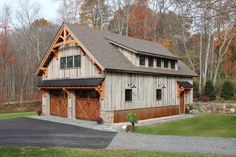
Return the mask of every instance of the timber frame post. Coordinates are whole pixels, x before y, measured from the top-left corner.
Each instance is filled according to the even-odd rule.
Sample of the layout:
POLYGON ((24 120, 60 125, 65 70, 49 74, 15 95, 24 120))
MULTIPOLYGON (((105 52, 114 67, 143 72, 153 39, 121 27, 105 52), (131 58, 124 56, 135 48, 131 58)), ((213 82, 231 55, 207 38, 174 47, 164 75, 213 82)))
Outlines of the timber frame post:
POLYGON ((104 81, 94 89, 100 94, 100 100, 104 100, 104 95, 105 97, 104 90, 104 81))
POLYGON ((63 88, 63 92, 64 90, 67 94, 68 98, 71 98, 72 90, 69 90, 65 88, 63 88))

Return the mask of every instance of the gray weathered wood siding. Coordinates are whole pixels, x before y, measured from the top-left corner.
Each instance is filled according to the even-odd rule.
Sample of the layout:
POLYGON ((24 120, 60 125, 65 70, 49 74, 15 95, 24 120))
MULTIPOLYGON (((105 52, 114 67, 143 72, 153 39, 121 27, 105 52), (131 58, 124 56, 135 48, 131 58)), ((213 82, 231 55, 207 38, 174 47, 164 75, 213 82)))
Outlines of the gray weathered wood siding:
MULTIPOLYGON (((179 99, 177 95, 177 81, 184 80, 188 81, 192 83, 192 78, 182 78, 167 76, 156 76, 136 74, 111 73, 110 73, 106 73, 105 84, 105 98, 102 104, 102 110, 118 110, 131 109, 140 108, 159 107, 164 106, 179 105, 179 99), (132 91, 132 102, 125 102, 125 89, 131 89, 128 85, 132 82, 137 88, 133 88, 132 91), (158 101, 156 99, 156 89, 160 89, 162 87, 158 87, 158 84, 163 84, 167 87, 162 90, 162 100, 158 101)), ((187 104, 192 103, 193 99, 193 90, 185 97, 185 103, 187 104)))
POLYGON ((89 77, 93 77, 102 76, 102 74, 99 74, 97 73, 95 65, 93 65, 91 61, 87 55, 84 56, 82 55, 81 54, 82 49, 74 46, 72 47, 61 49, 59 51, 59 56, 62 57, 78 55, 80 54, 81 56, 81 66, 80 68, 76 68, 60 69, 60 59, 57 60, 56 57, 53 57, 53 58, 49 64, 48 67, 48 77, 43 76, 43 80, 49 80, 67 78, 72 78, 89 77))

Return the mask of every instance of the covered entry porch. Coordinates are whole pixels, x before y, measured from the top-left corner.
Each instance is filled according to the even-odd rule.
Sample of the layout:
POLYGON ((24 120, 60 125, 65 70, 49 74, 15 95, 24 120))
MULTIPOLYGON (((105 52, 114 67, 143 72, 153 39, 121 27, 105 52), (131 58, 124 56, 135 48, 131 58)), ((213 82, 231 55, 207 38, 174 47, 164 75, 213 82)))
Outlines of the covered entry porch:
POLYGON ((39 83, 38 86, 39 89, 42 94, 42 110, 45 115, 51 115, 73 119, 77 119, 90 120, 95 121, 100 115, 101 102, 104 98, 104 78, 84 78, 82 79, 77 79, 49 80, 45 80, 39 83))

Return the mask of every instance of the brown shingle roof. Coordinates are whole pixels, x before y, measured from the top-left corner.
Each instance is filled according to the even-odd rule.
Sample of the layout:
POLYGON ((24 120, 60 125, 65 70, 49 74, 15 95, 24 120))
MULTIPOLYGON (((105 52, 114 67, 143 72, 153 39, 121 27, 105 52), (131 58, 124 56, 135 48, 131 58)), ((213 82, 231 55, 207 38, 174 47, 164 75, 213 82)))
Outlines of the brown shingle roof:
POLYGON ((180 60, 168 50, 159 44, 157 44, 147 41, 130 37, 126 37, 121 35, 118 35, 113 33, 97 31, 88 27, 83 26, 76 24, 65 24, 92 54, 96 59, 106 70, 111 71, 117 71, 135 73, 148 73, 160 75, 169 75, 184 76, 193 77, 191 76, 198 76, 180 60), (142 67, 138 67, 134 65, 112 45, 109 41, 111 41, 129 48, 141 53, 153 54, 171 58, 174 58, 178 60, 178 71, 166 69, 154 68, 142 67))

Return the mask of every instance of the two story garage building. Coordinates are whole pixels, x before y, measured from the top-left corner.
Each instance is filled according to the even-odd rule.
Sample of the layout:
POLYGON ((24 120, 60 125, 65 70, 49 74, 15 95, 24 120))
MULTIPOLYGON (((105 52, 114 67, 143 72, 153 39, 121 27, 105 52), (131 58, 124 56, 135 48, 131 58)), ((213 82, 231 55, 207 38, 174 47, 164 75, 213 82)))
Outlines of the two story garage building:
POLYGON ((76 24, 71 24, 63 23, 57 33, 53 41, 41 61, 35 73, 38 76, 42 76, 42 81, 37 85, 42 95, 42 107, 44 115, 49 115, 60 116, 73 119, 95 120, 99 117, 103 118, 105 122, 113 123, 126 121, 127 112, 135 112, 139 120, 180 114, 185 112, 185 104, 190 104, 193 100, 193 93, 192 89, 193 77, 197 75, 183 63, 180 58, 174 55, 160 44, 107 32, 98 31, 76 24))

